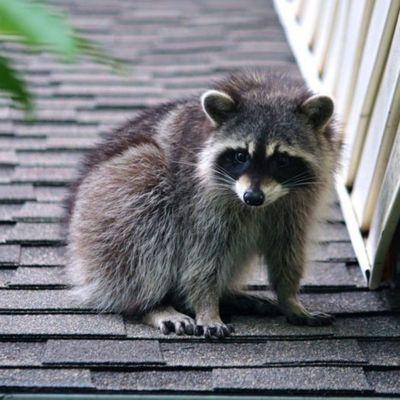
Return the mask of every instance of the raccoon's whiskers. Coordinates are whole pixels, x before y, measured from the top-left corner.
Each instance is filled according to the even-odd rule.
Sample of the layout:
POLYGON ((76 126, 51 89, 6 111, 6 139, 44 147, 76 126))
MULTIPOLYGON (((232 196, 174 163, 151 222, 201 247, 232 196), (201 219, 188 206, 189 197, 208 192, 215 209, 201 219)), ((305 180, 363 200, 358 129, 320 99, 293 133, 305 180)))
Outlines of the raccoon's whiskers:
POLYGON ((306 177, 307 175, 306 171, 301 173, 293 176, 281 183, 282 185, 283 186, 291 183, 306 177))
MULTIPOLYGON (((234 184, 235 182, 235 180, 228 175, 224 170, 215 166, 209 169, 219 177, 217 178, 223 178, 226 183, 234 184)), ((173 163, 182 165, 187 166, 192 166, 196 167, 198 163, 186 161, 173 161, 173 163)))
POLYGON ((317 186, 325 183, 322 181, 318 181, 308 175, 308 174, 304 172, 290 178, 287 180, 281 183, 282 187, 289 189, 292 189, 300 187, 311 186, 317 186))
POLYGON ((314 181, 310 182, 300 182, 293 185, 288 186, 289 189, 300 187, 309 186, 319 186, 325 183, 323 182, 317 182, 314 181))
POLYGON ((231 177, 222 169, 217 167, 214 167, 210 169, 219 177, 217 178, 222 178, 228 183, 234 184, 235 182, 235 180, 231 177))

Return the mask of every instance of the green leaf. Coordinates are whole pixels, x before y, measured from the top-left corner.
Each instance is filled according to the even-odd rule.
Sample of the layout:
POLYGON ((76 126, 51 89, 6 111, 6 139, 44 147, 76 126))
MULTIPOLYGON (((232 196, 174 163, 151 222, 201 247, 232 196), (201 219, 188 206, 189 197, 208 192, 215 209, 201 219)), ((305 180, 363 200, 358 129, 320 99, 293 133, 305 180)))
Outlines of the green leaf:
POLYGON ((76 40, 79 48, 81 52, 87 55, 99 64, 102 64, 110 67, 116 71, 120 73, 126 73, 124 68, 122 62, 112 57, 105 52, 100 46, 93 42, 89 40, 82 37, 76 36, 76 40))
POLYGON ((23 106, 26 111, 33 111, 33 106, 32 99, 31 95, 27 89, 25 81, 19 77, 17 72, 11 67, 6 59, 0 56, 0 90, 8 92, 14 100, 18 102, 23 106))
POLYGON ((74 33, 73 29, 62 16, 49 12, 43 5, 32 2, 28 0, 0 0, 0 34, 7 35, 18 36, 28 45, 47 49, 61 55, 68 61, 74 61, 79 50, 74 33))
POLYGON ((33 3, 29 0, 0 0, 0 35, 20 38, 24 43, 37 50, 39 49, 51 51, 63 56, 65 61, 74 62, 79 54, 86 54, 91 57, 94 61, 111 67, 118 72, 123 72, 122 63, 114 58, 107 55, 101 47, 93 42, 78 35, 62 15, 51 13, 41 4, 33 3))
MULTIPOLYGON (((96 44, 78 35, 62 15, 53 13, 40 4, 27 0, 0 0, 0 38, 7 39, 19 39, 34 50, 47 50, 62 56, 65 62, 75 62, 79 54, 87 54, 96 62, 110 66, 118 72, 123 72, 121 62, 109 56, 96 44)), ((8 63, 7 59, 0 57, 0 89, 10 93, 14 99, 23 105, 26 110, 32 110, 32 97, 28 91, 25 83, 8 63)))

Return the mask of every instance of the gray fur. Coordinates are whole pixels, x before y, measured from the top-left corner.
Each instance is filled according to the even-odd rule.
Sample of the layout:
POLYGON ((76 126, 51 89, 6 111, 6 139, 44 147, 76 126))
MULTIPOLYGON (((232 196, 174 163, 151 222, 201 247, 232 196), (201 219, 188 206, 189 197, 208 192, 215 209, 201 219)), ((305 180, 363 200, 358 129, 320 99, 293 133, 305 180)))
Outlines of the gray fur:
MULTIPOLYGON (((236 108, 233 116, 215 126, 203 112, 199 98, 190 99, 145 113, 118 132, 124 142, 118 143, 118 135, 107 140, 92 153, 70 199, 69 244, 69 273, 75 294, 83 304, 101 310, 143 315, 145 321, 167 333, 169 328, 180 333, 195 333, 190 318, 177 312, 173 307, 192 313, 206 336, 224 337, 233 331, 223 323, 219 315, 220 299, 227 298, 233 299, 237 290, 235 283, 254 254, 262 254, 268 262, 270 279, 276 291, 281 309, 291 322, 310 325, 329 323, 331 318, 325 314, 308 312, 298 303, 297 294, 306 259, 306 248, 310 228, 316 220, 316 209, 323 195, 330 186, 339 153, 339 145, 330 122, 316 129, 301 110, 301 105, 312 95, 304 86, 287 78, 269 75, 244 74, 232 76, 213 88, 233 98, 236 108), (265 207, 248 207, 234 193, 232 178, 216 182, 214 163, 219 150, 233 141, 262 140, 267 144, 275 142, 298 148, 312 163, 317 183, 295 188, 265 207)), ((261 299, 256 298, 258 310, 261 299)))

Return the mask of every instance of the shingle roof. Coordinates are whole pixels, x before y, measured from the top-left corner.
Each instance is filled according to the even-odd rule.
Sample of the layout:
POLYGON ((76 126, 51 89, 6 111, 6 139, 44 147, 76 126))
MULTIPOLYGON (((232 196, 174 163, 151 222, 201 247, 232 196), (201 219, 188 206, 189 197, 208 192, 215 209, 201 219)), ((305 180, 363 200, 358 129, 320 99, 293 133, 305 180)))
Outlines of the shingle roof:
MULTIPOLYGON (((172 335, 166 336, 134 320, 117 315, 100 315, 73 305, 69 297, 63 272, 65 239, 60 229, 61 201, 66 192, 65 185, 73 178, 77 162, 84 151, 92 147, 101 134, 121 123, 141 109, 168 99, 198 92, 206 87, 212 79, 240 67, 274 67, 295 75, 299 73, 271 3, 264 0, 190 0, 183 2, 175 0, 138 1, 118 0, 58 0, 53 3, 70 14, 72 23, 89 37, 102 43, 110 52, 127 62, 128 76, 114 75, 105 67, 85 59, 80 65, 63 65, 47 54, 31 54, 18 44, 3 44, 2 49, 15 58, 19 69, 25 73, 38 105, 37 122, 29 122, 5 100, 1 100, 0 145, 0 392, 42 391, 89 392, 261 393, 270 394, 400 394, 400 340, 399 293, 388 288, 369 293, 359 270, 337 199, 331 203, 316 246, 311 253, 312 262, 305 278, 302 296, 305 304, 336 314, 336 322, 330 327, 299 327, 288 325, 282 316, 260 317, 232 316, 231 321, 236 327, 236 335, 221 342, 172 335)), ((256 268, 247 286, 252 290, 269 290, 268 283, 260 268, 256 268)))

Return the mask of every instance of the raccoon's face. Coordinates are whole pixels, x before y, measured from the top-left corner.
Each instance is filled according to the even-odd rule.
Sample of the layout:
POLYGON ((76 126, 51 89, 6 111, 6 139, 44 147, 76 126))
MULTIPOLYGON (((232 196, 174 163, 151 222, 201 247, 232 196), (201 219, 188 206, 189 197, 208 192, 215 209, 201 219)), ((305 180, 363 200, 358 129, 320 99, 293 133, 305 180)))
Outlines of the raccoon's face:
POLYGON ((239 107, 229 95, 219 91, 212 90, 205 93, 201 99, 204 112, 214 125, 215 130, 200 158, 200 172, 213 181, 215 190, 224 190, 228 188, 236 194, 242 202, 249 206, 258 207, 268 205, 291 192, 315 188, 321 178, 320 170, 324 167, 324 154, 328 147, 324 141, 328 140, 321 132, 330 120, 333 112, 333 104, 331 98, 324 96, 313 96, 296 106, 286 99, 276 99, 270 104, 250 102, 239 107))

